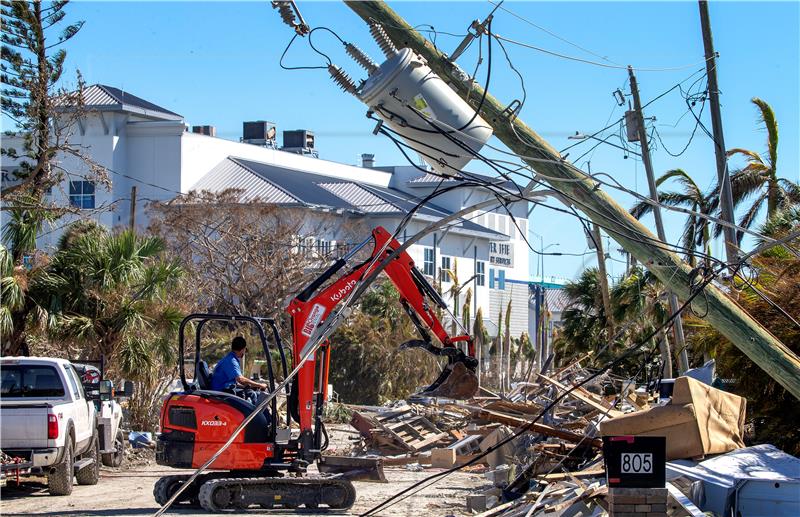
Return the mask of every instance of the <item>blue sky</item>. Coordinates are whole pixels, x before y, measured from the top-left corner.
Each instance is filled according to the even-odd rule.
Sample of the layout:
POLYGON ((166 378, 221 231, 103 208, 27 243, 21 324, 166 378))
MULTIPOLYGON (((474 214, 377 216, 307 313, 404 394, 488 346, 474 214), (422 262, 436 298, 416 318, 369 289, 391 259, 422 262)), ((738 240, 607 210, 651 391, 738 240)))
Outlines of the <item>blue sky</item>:
MULTIPOLYGON (((114 85, 184 115, 189 124, 213 124, 222 138, 238 139, 242 120, 270 119, 278 124, 278 130, 304 128, 315 131, 321 158, 356 164, 361 153, 373 152, 379 165, 403 164, 404 158, 385 137, 374 136, 362 103, 338 89, 323 70, 285 71, 277 63, 293 32, 265 2, 74 2, 68 7, 70 19, 85 19, 86 25, 68 45, 68 69, 80 69, 87 82, 114 85)), ((656 69, 681 69, 636 73, 644 103, 682 81, 685 88, 702 76, 703 54, 697 2, 507 2, 503 6, 549 31, 551 35, 501 10, 496 13, 492 29, 496 34, 566 55, 602 62, 656 69)), ((780 127, 779 170, 782 176, 798 181, 799 55, 800 10, 797 2, 711 2, 710 7, 715 44, 721 56, 718 64, 726 147, 743 147, 761 152, 766 145, 750 98, 757 95, 773 105, 780 127)), ((577 131, 590 134, 622 116, 625 108, 617 106, 611 93, 618 88, 629 91, 625 69, 602 67, 561 58, 506 43, 511 60, 523 74, 528 95, 521 117, 560 150, 576 141, 566 138, 577 131)), ((484 17, 493 7, 486 1, 467 2, 389 2, 412 25, 429 24, 439 31, 462 34, 473 19, 484 17)), ((381 55, 362 21, 342 3, 297 1, 310 26, 325 25, 378 59, 381 55)), ((695 123, 677 89, 646 108, 669 151, 678 152, 688 142, 695 123)), ((657 175, 673 168, 685 168, 702 187, 710 187, 716 174, 712 141, 699 130, 684 154, 674 159, 658 144, 652 155, 657 175)), ((553 252, 582 253, 588 250, 582 228, 574 219, 537 206, 531 217, 531 228, 553 252)), ((577 163, 585 169, 607 173, 627 187, 646 193, 646 173, 636 157, 602 144, 577 163)), ((505 103, 522 97, 520 85, 495 42, 490 92, 505 103)), ((594 260, 592 253, 584 257, 545 257, 545 274, 571 278, 594 260)), ((357 78, 362 76, 334 38, 318 30, 313 42, 357 78)), ((306 41, 298 39, 285 58, 288 65, 320 65, 325 61, 309 50, 306 41)), ((677 242, 685 219, 680 214, 664 214, 669 241, 677 242)), ((475 68, 477 44, 458 60, 466 71, 475 68)), ((439 33, 436 44, 449 53, 461 40, 439 33)), ((594 144, 586 141, 570 151, 570 159, 576 159, 594 144)), ((611 195, 628 208, 631 197, 612 191, 611 195)), ((617 276, 625 267, 613 260, 608 269, 617 276)), ((477 77, 485 81, 486 59, 477 77)), ((707 106, 701 119, 710 128, 707 106)), ((469 165, 468 170, 487 172, 484 167, 469 165)), ((531 235, 531 243, 538 249, 540 238, 531 235)))

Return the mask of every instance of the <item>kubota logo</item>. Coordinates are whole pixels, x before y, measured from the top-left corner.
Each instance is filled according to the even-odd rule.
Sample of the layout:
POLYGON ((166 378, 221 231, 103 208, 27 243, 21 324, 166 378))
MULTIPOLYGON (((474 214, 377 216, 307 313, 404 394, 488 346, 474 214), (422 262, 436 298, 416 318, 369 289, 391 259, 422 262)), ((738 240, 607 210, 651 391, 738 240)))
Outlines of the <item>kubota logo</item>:
POLYGON ((204 420, 206 421, 201 421, 201 426, 227 426, 227 422, 226 421, 216 420, 204 420))
POLYGON ((338 302, 340 300, 348 293, 352 290, 353 286, 356 284, 356 280, 351 280, 341 288, 335 293, 330 296, 330 300, 334 302, 338 302))

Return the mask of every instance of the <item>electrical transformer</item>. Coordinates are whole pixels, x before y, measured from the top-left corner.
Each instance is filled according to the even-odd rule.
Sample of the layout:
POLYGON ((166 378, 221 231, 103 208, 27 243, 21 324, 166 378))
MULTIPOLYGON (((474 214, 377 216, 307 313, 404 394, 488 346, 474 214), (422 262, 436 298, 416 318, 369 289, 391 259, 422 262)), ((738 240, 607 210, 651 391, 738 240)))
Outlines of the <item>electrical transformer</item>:
POLYGON ((379 25, 373 24, 370 30, 388 59, 379 66, 354 45, 346 44, 347 51, 370 75, 358 88, 347 75, 334 65, 329 66, 329 70, 334 79, 344 90, 354 94, 410 147, 416 151, 439 174, 456 175, 480 150, 492 135, 492 128, 436 74, 428 67, 424 59, 408 48, 398 50, 379 25))

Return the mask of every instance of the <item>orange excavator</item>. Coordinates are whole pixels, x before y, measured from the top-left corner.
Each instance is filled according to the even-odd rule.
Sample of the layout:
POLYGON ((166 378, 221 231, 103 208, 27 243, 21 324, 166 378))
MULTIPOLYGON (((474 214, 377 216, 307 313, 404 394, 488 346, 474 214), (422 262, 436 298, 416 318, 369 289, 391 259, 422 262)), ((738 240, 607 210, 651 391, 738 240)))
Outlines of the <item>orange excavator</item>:
MULTIPOLYGON (((252 325, 261 342, 267 365, 267 386, 274 392, 276 373, 280 370, 284 379, 299 365, 304 348, 314 332, 340 303, 346 300, 357 284, 384 261, 390 259, 384 271, 398 291, 401 303, 419 333, 419 338, 403 343, 400 348, 420 348, 447 359, 442 373, 421 395, 461 399, 471 398, 478 390, 473 342, 469 335, 449 336, 434 308, 448 309, 446 303, 415 266, 405 250, 388 259, 401 245, 383 227, 376 227, 370 237, 332 265, 290 301, 287 308, 292 324, 292 366, 291 370, 274 320, 239 315, 193 314, 184 318, 179 330, 179 366, 182 391, 169 394, 160 414, 161 433, 158 437, 156 455, 158 464, 183 469, 197 469, 213 457, 229 439, 235 430, 257 407, 232 393, 210 390, 211 373, 202 354, 201 337, 204 326, 212 321, 252 325), (184 363, 184 334, 188 324, 195 324, 194 377, 187 381, 184 363), (346 271, 349 261, 371 241, 374 245, 371 257, 346 271), (431 332, 439 343, 434 344, 431 332)), ((337 467, 335 458, 322 455, 329 441, 322 419, 327 393, 331 349, 324 341, 285 387, 288 407, 285 421, 279 423, 276 399, 272 399, 264 412, 255 415, 233 442, 176 499, 177 503, 199 505, 209 511, 246 508, 255 505, 265 508, 315 508, 348 509, 355 503, 355 490, 350 480, 337 467), (340 474, 307 476, 307 468, 317 462, 318 471, 340 474)), ((154 496, 159 504, 164 505, 191 476, 172 475, 161 478, 155 485, 154 496)))

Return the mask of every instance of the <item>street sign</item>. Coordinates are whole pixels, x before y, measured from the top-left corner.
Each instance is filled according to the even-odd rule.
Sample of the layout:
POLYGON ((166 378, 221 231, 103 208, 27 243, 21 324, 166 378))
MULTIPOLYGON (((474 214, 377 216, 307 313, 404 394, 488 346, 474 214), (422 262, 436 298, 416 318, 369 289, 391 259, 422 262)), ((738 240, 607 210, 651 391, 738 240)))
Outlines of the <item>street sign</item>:
POLYGON ((607 486, 612 487, 639 488, 663 488, 665 484, 666 437, 626 436, 608 436, 603 438, 603 452, 607 478, 607 486))

